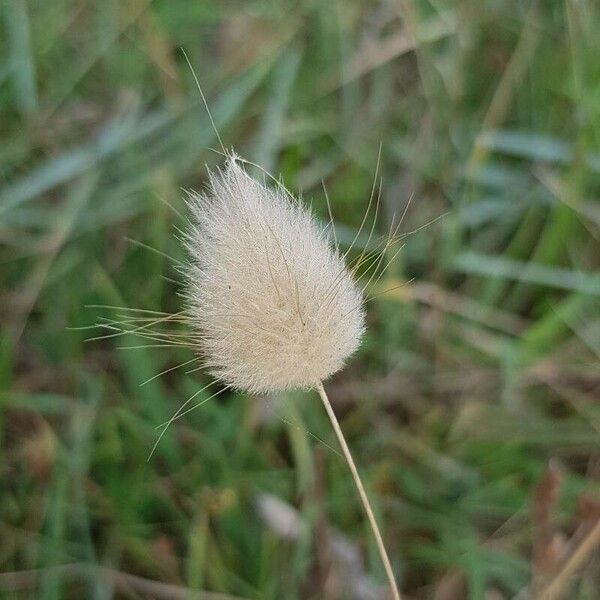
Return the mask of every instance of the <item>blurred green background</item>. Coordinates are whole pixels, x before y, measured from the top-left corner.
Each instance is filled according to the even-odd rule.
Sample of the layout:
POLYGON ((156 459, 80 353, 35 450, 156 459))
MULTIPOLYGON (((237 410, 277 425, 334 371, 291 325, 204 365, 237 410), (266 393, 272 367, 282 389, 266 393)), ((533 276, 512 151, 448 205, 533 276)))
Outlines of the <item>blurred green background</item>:
POLYGON ((385 599, 385 578, 346 465, 327 445, 337 444, 315 392, 260 398, 230 393, 220 395, 174 423, 148 461, 160 424, 210 379, 183 366, 140 386, 147 379, 194 357, 190 352, 131 334, 87 342, 107 330, 76 329, 120 319, 131 330, 147 314, 95 305, 173 312, 181 309, 176 261, 184 257, 175 229, 186 222, 182 188, 200 189, 206 182, 206 166, 219 164, 218 145, 180 48, 190 56, 225 144, 283 179, 326 222, 325 182, 342 247, 352 241, 367 206, 381 143, 381 206, 376 231, 383 236, 413 197, 401 229, 405 248, 388 266, 368 310, 369 329, 360 351, 327 386, 376 510, 405 598, 443 600, 547 597, 594 600, 600 597, 600 368, 600 5, 593 0, 377 0, 367 1, 1 0, 0 13, 0 597, 7 598, 385 599))

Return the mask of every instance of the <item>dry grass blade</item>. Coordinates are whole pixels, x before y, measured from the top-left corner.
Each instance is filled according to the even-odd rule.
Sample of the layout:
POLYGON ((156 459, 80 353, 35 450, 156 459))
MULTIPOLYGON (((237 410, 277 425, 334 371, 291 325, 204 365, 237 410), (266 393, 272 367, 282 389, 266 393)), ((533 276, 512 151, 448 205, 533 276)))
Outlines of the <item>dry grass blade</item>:
POLYGON ((57 575, 74 579, 99 579, 111 583, 122 593, 129 594, 132 590, 144 596, 161 600, 188 600, 192 599, 203 600, 244 600, 244 598, 227 594, 196 590, 181 586, 153 580, 93 564, 75 563, 40 569, 0 573, 0 589, 12 592, 20 592, 33 590, 37 588, 39 578, 44 574, 57 575))
POLYGON ((556 545, 554 544, 555 534, 553 524, 553 514, 560 491, 562 478, 559 470, 551 461, 535 489, 532 508, 532 515, 534 534, 532 557, 532 585, 535 598, 547 582, 549 574, 555 571, 557 559, 558 559, 556 545))
POLYGON ((595 525, 588 535, 582 541, 567 560, 556 576, 540 595, 538 600, 557 600, 563 596, 567 590, 573 576, 583 565, 597 547, 600 546, 600 519, 598 519, 595 525))

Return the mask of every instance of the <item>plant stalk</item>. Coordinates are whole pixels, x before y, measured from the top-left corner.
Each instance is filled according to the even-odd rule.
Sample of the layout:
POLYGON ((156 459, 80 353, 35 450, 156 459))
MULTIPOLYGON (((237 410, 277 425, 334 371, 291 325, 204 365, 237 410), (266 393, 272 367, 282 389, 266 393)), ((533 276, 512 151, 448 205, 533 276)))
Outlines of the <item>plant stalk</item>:
POLYGON ((343 433, 322 384, 318 384, 317 389, 329 418, 350 470, 377 544, 378 549, 390 586, 394 600, 401 600, 401 596, 396 583, 389 558, 378 526, 365 490, 343 433))

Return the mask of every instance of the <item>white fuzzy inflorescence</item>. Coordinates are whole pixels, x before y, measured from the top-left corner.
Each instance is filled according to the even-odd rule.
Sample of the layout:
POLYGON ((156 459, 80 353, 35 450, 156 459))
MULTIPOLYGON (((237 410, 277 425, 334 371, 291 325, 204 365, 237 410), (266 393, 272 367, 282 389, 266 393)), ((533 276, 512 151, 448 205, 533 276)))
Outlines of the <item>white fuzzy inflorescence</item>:
POLYGON ((198 348, 208 369, 217 377, 233 387, 253 392, 266 392, 301 387, 313 387, 340 369, 359 344, 364 328, 362 295, 337 250, 333 248, 326 232, 307 211, 280 186, 270 188, 250 177, 233 157, 228 160, 224 170, 211 173, 209 191, 204 194, 191 194, 189 203, 192 213, 191 226, 185 238, 190 262, 185 271, 186 283, 187 316, 198 335, 198 348))

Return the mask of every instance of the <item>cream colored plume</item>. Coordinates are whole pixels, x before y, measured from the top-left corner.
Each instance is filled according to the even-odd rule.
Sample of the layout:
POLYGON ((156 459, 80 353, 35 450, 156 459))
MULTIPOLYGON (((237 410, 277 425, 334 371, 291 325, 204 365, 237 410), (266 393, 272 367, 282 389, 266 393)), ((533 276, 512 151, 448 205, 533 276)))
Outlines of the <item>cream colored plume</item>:
POLYGON ((191 224, 186 236, 189 264, 185 271, 188 318, 198 334, 198 348, 209 370, 217 377, 233 387, 254 392, 266 392, 301 387, 314 387, 340 369, 359 344, 364 328, 364 317, 361 292, 353 280, 342 257, 332 245, 327 233, 307 210, 280 185, 267 186, 248 175, 234 156, 228 159, 224 169, 211 173, 209 189, 203 194, 191 194, 189 201, 192 214, 191 224))

